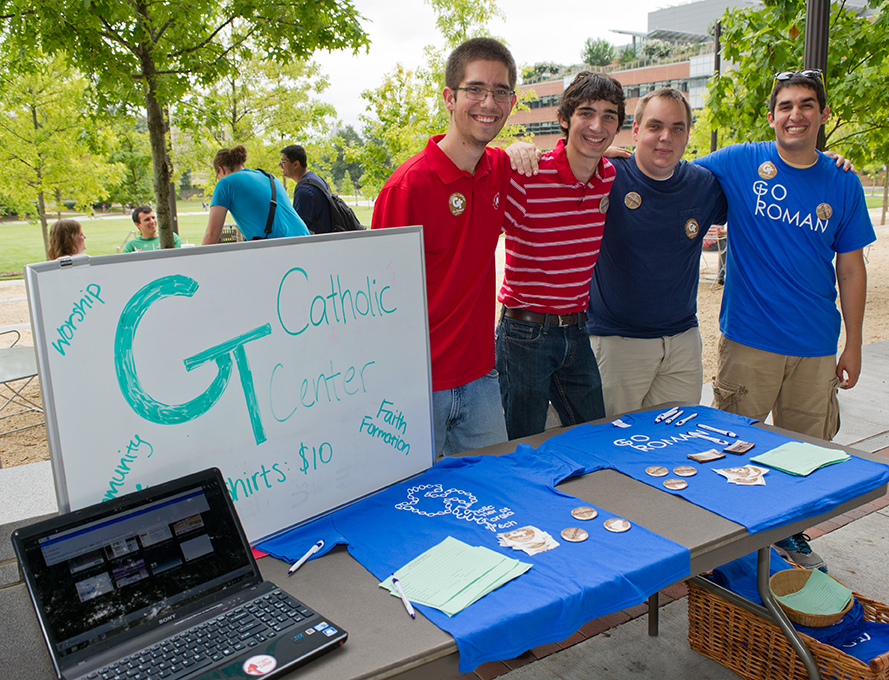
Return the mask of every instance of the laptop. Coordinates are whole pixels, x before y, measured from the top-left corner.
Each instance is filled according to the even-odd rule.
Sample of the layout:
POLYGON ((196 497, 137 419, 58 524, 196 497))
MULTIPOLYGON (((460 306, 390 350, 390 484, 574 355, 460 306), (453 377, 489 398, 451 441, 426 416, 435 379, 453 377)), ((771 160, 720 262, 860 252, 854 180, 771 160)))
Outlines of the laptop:
POLYGON ((347 632, 261 576, 219 470, 213 468, 16 530, 11 538, 57 674, 63 680, 95 680, 159 678, 196 680, 277 677, 345 643, 347 632))

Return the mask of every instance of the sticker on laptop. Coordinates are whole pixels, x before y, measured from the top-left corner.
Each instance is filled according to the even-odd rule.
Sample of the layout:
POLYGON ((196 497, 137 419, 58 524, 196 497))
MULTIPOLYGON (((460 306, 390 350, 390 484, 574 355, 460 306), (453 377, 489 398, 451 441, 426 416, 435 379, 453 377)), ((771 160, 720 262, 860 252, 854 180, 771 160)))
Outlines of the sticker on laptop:
POLYGON ((329 637, 333 636, 334 635, 338 632, 336 628, 331 627, 329 627, 322 630, 323 634, 329 637))
POLYGON ((310 629, 306 629, 305 632, 307 635, 311 635, 315 633, 315 629, 313 628, 308 628, 310 629))
POLYGON ((243 665, 243 670, 247 675, 254 676, 262 676, 274 671, 277 666, 277 662, 275 658, 271 656, 263 654, 249 658, 243 665))
POLYGON ((313 627, 316 631, 320 631, 328 627, 329 624, 326 622, 322 622, 313 627))

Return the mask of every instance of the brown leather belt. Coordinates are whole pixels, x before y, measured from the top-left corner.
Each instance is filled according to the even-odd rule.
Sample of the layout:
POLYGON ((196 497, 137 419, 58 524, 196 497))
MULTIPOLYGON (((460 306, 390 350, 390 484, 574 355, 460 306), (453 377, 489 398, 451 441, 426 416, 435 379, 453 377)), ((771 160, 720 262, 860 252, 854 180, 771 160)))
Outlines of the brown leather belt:
POLYGON ((562 315, 550 314, 542 314, 519 308, 504 308, 504 315, 508 317, 516 320, 544 325, 548 319, 550 325, 562 327, 579 325, 587 320, 586 312, 575 313, 562 315))

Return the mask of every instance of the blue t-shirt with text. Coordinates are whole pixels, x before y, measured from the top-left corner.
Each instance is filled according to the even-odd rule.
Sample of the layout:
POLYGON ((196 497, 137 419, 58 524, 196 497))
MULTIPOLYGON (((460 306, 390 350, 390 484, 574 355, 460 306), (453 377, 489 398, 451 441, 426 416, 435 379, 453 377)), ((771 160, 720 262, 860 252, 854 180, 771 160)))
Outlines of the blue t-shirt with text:
POLYGON ((861 249, 876 239, 857 175, 837 169, 834 161, 820 153, 814 167, 796 168, 781 160, 775 142, 735 144, 695 161, 716 175, 728 199, 728 244, 725 287, 720 315, 720 328, 724 336, 741 344, 777 354, 806 357, 835 355, 842 320, 836 304, 836 277, 833 262, 835 255, 861 249))

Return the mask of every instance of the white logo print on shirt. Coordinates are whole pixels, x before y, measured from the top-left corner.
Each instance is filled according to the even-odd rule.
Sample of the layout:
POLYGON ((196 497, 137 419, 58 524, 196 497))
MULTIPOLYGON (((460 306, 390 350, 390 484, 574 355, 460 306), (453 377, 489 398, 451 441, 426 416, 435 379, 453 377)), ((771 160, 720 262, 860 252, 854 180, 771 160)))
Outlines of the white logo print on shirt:
POLYGON ((516 525, 515 521, 498 524, 496 523, 513 515, 513 511, 508 508, 495 509, 491 504, 475 509, 471 507, 478 502, 476 497, 471 493, 453 488, 444 491, 442 484, 428 484, 412 487, 407 490, 407 501, 396 504, 395 508, 428 517, 453 515, 457 518, 482 525, 493 532, 516 525))

